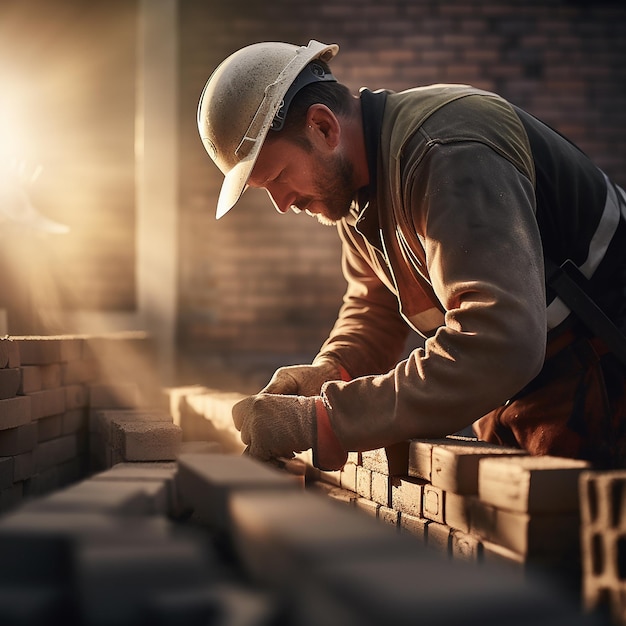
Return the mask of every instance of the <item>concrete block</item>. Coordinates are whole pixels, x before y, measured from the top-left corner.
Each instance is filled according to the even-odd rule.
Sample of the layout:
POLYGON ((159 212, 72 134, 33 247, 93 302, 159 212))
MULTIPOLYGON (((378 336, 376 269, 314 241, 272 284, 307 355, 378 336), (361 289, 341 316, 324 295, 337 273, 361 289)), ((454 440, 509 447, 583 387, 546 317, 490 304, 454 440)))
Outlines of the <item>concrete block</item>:
POLYGON ((46 365, 52 363, 59 363, 79 358, 82 354, 82 347, 83 339, 79 337, 61 335, 55 336, 36 336, 12 336, 11 338, 19 347, 21 364, 26 365, 46 365))
MULTIPOLYGON (((206 546, 190 539, 171 538, 151 545, 142 542, 137 545, 129 545, 125 542, 109 545, 89 544, 79 549, 76 561, 76 576, 77 590, 80 597, 80 623, 90 626, 134 626, 140 623, 158 623, 165 615, 152 613, 152 620, 145 620, 160 599, 174 592, 189 592, 208 588, 216 579, 216 564, 206 546)), ((176 623, 190 623, 183 614, 176 623)), ((218 608, 214 603, 214 615, 218 608)))
POLYGON ((156 461, 175 460, 178 454, 182 435, 180 427, 168 422, 132 421, 121 419, 113 418, 111 422, 111 444, 120 454, 125 461, 156 461))
POLYGON ((377 503, 370 499, 359 496, 357 496, 354 502, 356 508, 361 511, 374 518, 378 518, 378 512, 380 508, 380 504, 377 503))
POLYGON ((24 505, 26 511, 39 511, 43 514, 50 512, 68 512, 99 513, 115 515, 146 515, 165 514, 167 510, 167 495, 165 486, 154 482, 138 481, 114 482, 104 481, 86 480, 77 484, 61 489, 32 501, 24 505))
POLYGON ((356 493, 357 477, 357 466, 352 463, 346 463, 342 469, 340 475, 340 485, 344 488, 356 493))
POLYGON ((427 540, 426 544, 430 550, 434 550, 436 553, 446 557, 450 557, 451 551, 450 541, 452 528, 444 524, 432 520, 428 527, 427 540))
POLYGON ((423 486, 423 495, 422 508, 423 516, 429 520, 443 524, 445 523, 445 492, 439 488, 435 487, 429 484, 423 486))
POLYGON ((32 365, 24 365, 19 368, 21 372, 21 380, 19 390, 20 395, 24 395, 42 390, 43 388, 42 372, 40 366, 32 365))
POLYGON ((40 391, 29 393, 26 397, 31 398, 32 414, 32 419, 37 420, 43 417, 47 417, 60 414, 64 412, 66 408, 66 403, 65 390, 62 388, 44 389, 40 391))
POLYGON ((0 368, 6 368, 4 367, 15 368, 21 366, 19 344, 10 337, 4 337, 0 337, 0 368))
POLYGON ((447 436, 449 437, 434 439, 416 439, 410 440, 409 445, 408 475, 417 478, 425 480, 430 482, 432 477, 432 451, 435 446, 440 445, 474 446, 477 440, 473 438, 462 437, 458 436, 447 436))
POLYGON ((365 468, 361 466, 357 466, 356 475, 356 493, 360 496, 369 500, 371 500, 371 490, 372 474, 371 470, 365 468))
POLYGON ((258 490, 264 493, 274 490, 285 492, 298 489, 299 485, 293 478, 275 468, 244 456, 234 456, 226 454, 183 454, 178 457, 178 471, 176 477, 176 487, 183 506, 192 511, 201 520, 219 530, 226 530, 229 526, 230 519, 229 502, 237 492, 247 490, 258 490))
POLYGON ((34 451, 35 471, 38 473, 70 460, 77 456, 78 448, 76 435, 66 435, 51 440, 38 443, 34 451))
POLYGON ((55 415, 38 419, 35 423, 37 426, 38 442, 46 441, 62 436, 63 414, 55 415))
POLYGON ((518 449, 494 445, 484 442, 477 441, 470 444, 458 445, 450 444, 434 446, 432 450, 432 458, 431 481, 433 485, 454 493, 471 495, 478 493, 478 468, 480 460, 489 456, 510 455, 524 455, 528 453, 518 449))
POLYGON ((13 484, 14 481, 13 476, 13 467, 14 461, 12 457, 0 457, 0 490, 5 489, 13 484))
POLYGON ((283 588, 303 584, 303 576, 317 567, 360 559, 367 555, 380 556, 405 552, 415 554, 416 546, 407 538, 403 542, 398 534, 352 507, 341 506, 328 498, 322 498, 304 491, 240 491, 232 496, 231 505, 233 543, 239 558, 252 579, 263 584, 283 588))
POLYGON ((0 430, 0 457, 5 456, 13 456, 28 452, 33 450, 37 443, 37 439, 38 431, 36 423, 29 423, 17 427, 4 430, 0 430))
POLYGON ((41 366, 42 389, 55 389, 62 386, 61 371, 61 363, 54 363, 41 366))
POLYGON ((381 505, 387 507, 392 507, 391 475, 383 474, 372 470, 371 475, 371 499, 381 505))
POLYGON ((478 537, 469 533, 456 529, 452 529, 450 535, 450 553, 453 559, 475 563, 481 561, 482 549, 482 543, 478 537))
POLYGON ((471 501, 469 496, 458 494, 447 491, 445 493, 445 523, 452 528, 468 533, 470 532, 471 524, 471 501))
POLYGON ((30 397, 26 396, 15 396, 17 397, 0 400, 0 431, 7 429, 14 428, 30 423, 32 419, 32 410, 30 397))
POLYGON ((223 452, 223 451, 219 443, 211 441, 183 441, 180 443, 179 454, 196 453, 201 453, 210 454, 223 452))
POLYGON ((521 512, 540 513, 562 513, 579 511, 579 477, 584 470, 589 469, 589 463, 584 461, 548 456, 507 456, 481 459, 479 466, 479 498, 485 502, 500 508, 521 512))
POLYGON ((422 506, 424 485, 430 484, 425 481, 420 479, 406 477, 394 477, 392 480, 391 492, 392 490, 392 508, 401 512, 417 517, 422 517, 423 510, 422 506))
POLYGON ((584 623, 580 617, 578 607, 573 607, 549 584, 520 584, 516 577, 488 567, 478 567, 441 558, 434 554, 417 555, 410 553, 404 556, 364 557, 360 560, 347 559, 337 563, 330 560, 323 569, 314 568, 308 572, 293 601, 298 612, 293 622, 303 626, 328 623, 328 616, 339 616, 333 623, 345 626, 373 626, 377 624, 392 624, 396 626, 407 626, 421 623, 436 626, 456 624, 526 626, 533 624, 565 626, 584 623))
POLYGON ((500 545, 521 555, 526 558, 539 559, 546 557, 556 557, 579 554, 580 548, 580 528, 579 517, 577 513, 554 514, 529 514, 496 509, 493 522, 489 528, 481 529, 476 528, 476 532, 485 540, 500 545))
POLYGON ((407 440, 392 445, 384 448, 367 451, 361 453, 361 465, 366 468, 379 473, 391 476, 402 476, 407 475, 408 469, 409 447, 409 441, 407 440))
POLYGON ((112 423, 114 420, 118 423, 127 422, 135 423, 139 422, 158 423, 172 423, 172 418, 170 414, 164 411, 135 409, 101 409, 95 410, 91 409, 89 413, 89 431, 100 435, 106 443, 111 443, 111 439, 113 430, 112 423))
POLYGON ((88 413, 86 409, 68 409, 62 415, 62 435, 77 433, 78 432, 87 433, 88 425, 88 413))
POLYGON ((34 453, 31 451, 18 454, 13 457, 14 465, 14 471, 13 480, 15 483, 25 481, 31 478, 35 472, 34 457, 34 453))
POLYGON ((341 470, 328 471, 320 470, 318 475, 320 480, 329 484, 336 486, 341 486, 341 470))
POLYGON ((421 540, 425 543, 427 540, 427 535, 428 527, 431 522, 425 518, 408 514, 409 513, 401 513, 400 520, 400 531, 408 534, 421 540))
POLYGON ((327 485, 328 489, 329 490, 325 491, 325 495, 334 501, 345 504, 350 506, 354 506, 358 497, 357 494, 352 491, 338 487, 327 485))
POLYGON ((21 382, 21 372, 20 368, 0 368, 0 400, 15 397, 18 393, 21 382))
POLYGON ((130 545, 141 543, 149 545, 170 536, 172 526, 162 517, 123 517, 90 512, 68 511, 30 511, 23 506, 0 517, 0 550, 3 566, 0 570, 0 586, 10 583, 16 586, 65 583, 73 582, 77 553, 82 545, 100 542, 106 547, 114 542, 130 545))
POLYGON ((378 519, 383 523, 391 526, 397 530, 399 529, 400 517, 400 512, 396 511, 389 507, 381 505, 378 510, 378 519))

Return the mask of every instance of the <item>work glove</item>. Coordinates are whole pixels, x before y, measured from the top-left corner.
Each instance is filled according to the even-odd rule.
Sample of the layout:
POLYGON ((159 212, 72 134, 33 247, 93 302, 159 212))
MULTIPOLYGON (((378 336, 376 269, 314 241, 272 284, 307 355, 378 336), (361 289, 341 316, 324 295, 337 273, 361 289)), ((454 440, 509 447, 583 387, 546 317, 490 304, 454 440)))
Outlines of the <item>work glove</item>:
POLYGON ((341 468, 347 460, 347 454, 332 431, 323 399, 319 396, 311 397, 262 393, 244 399, 233 406, 232 413, 235 426, 241 433, 241 439, 247 446, 246 453, 252 457, 264 461, 280 458, 291 458, 294 452, 300 452, 311 448, 313 452, 313 464, 324 470, 332 470, 341 468), (320 438, 318 442, 318 424, 320 438))
POLYGON ((329 360, 321 360, 311 365, 301 365, 281 367, 277 370, 261 393, 306 396, 320 396, 321 388, 324 383, 331 380, 350 380, 349 376, 343 368, 329 360))

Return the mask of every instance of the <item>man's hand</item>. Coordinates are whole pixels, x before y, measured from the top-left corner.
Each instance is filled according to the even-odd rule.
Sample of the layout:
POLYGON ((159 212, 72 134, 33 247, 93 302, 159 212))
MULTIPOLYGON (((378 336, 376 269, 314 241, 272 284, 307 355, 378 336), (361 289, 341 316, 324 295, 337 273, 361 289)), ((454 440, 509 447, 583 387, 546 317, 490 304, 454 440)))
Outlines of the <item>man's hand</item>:
POLYGON ((277 370, 261 393, 307 396, 307 397, 320 395, 322 385, 329 380, 342 380, 342 373, 337 365, 329 361, 322 361, 312 365, 302 365, 282 367, 277 370))
POLYGON ((250 456, 265 461, 280 457, 292 457, 294 452, 304 451, 314 446, 316 429, 315 398, 291 395, 275 395, 267 393, 262 393, 244 399, 233 406, 232 413, 235 427, 241 431, 241 439, 247 445, 250 456))

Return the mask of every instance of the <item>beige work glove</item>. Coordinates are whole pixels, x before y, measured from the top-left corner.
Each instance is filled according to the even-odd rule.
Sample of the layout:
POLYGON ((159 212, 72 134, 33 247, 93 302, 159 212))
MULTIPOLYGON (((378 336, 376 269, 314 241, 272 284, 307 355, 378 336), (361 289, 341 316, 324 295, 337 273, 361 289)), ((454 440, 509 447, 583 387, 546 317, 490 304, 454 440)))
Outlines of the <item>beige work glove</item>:
POLYGON ((247 446, 245 453, 264 462, 279 458, 291 458, 294 452, 300 452, 311 448, 313 453, 313 464, 321 470, 336 470, 342 468, 347 459, 347 453, 333 432, 328 419, 328 408, 320 396, 310 397, 261 393, 244 399, 233 406, 232 412, 234 424, 241 433, 241 439, 247 446))
POLYGON ((317 363, 310 365, 301 365, 281 367, 277 370, 261 393, 307 396, 308 397, 320 395, 322 385, 326 382, 332 380, 346 380, 346 373, 343 374, 339 367, 329 360, 321 360, 317 363))

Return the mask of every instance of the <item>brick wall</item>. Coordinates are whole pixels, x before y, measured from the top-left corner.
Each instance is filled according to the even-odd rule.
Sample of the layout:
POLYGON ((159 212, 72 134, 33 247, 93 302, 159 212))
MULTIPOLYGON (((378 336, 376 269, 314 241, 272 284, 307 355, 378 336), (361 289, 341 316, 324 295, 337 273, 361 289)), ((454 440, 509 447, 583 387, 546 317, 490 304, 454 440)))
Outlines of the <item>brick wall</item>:
POLYGON ((243 45, 264 40, 282 40, 305 45, 310 38, 339 43, 342 50, 332 65, 338 77, 356 91, 359 87, 399 89, 436 82, 466 82, 498 92, 568 135, 620 184, 626 184, 626 71, 623 64, 626 42, 621 35, 626 6, 618 2, 576 2, 561 0, 502 3, 495 0, 449 0, 445 2, 403 0, 381 3, 374 0, 321 0, 314 3, 297 0, 205 2, 180 0, 180 129, 181 174, 179 339, 185 364, 232 368, 262 376, 276 365, 313 357, 334 320, 345 284, 339 270, 339 247, 334 229, 322 227, 305 216, 278 216, 263 193, 248 194, 239 206, 217 223, 213 213, 222 177, 204 152, 195 127, 195 111, 203 83, 221 60, 243 45))

